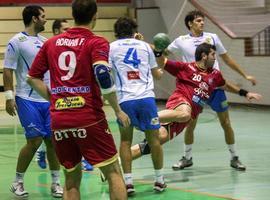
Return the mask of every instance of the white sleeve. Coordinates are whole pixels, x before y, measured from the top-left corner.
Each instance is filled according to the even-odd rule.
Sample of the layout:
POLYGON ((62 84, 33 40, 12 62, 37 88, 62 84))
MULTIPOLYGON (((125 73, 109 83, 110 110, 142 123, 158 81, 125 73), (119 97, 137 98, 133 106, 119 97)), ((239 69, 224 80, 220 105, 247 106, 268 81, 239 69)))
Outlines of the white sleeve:
POLYGON ((112 54, 113 50, 112 52, 112 47, 110 44, 109 58, 109 67, 112 68, 113 68, 113 59, 112 61, 113 54, 112 56, 113 52, 112 54))
POLYGON ((158 67, 157 63, 156 62, 155 56, 152 49, 151 48, 147 43, 147 47, 149 54, 149 60, 150 68, 152 69, 158 67))
POLYGON ((176 38, 167 48, 169 51, 170 52, 176 55, 179 54, 179 53, 181 50, 178 44, 178 42, 179 38, 176 38))
POLYGON ((17 68, 19 55, 19 51, 17 43, 15 40, 10 40, 8 44, 5 52, 4 63, 4 68, 7 68, 16 70, 17 68))
POLYGON ((216 47, 216 51, 218 55, 224 54, 227 53, 227 50, 226 50, 218 36, 215 34, 213 36, 214 40, 214 44, 216 47))

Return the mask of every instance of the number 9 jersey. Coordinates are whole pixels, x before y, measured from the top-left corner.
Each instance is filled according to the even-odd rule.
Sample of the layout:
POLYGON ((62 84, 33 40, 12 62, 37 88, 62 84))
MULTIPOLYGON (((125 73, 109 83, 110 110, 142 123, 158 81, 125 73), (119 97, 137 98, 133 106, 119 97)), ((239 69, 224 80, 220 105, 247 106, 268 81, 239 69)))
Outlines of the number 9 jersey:
POLYGON ((153 79, 152 75, 151 70, 157 66, 153 52, 150 46, 146 42, 131 38, 127 38, 125 39, 120 39, 111 43, 110 46, 109 63, 113 70, 114 74, 117 91, 118 102, 121 103, 126 101, 140 99, 155 96, 153 91, 154 87, 153 79))
POLYGON ((83 28, 71 28, 66 32, 56 36, 46 41, 36 57, 29 72, 29 76, 42 79, 46 71, 49 70, 51 78, 51 106, 52 130, 82 127, 90 126, 106 118, 102 108, 101 93, 93 71, 93 63, 100 61, 108 62, 109 45, 108 41, 101 37, 95 35, 87 29, 83 28))

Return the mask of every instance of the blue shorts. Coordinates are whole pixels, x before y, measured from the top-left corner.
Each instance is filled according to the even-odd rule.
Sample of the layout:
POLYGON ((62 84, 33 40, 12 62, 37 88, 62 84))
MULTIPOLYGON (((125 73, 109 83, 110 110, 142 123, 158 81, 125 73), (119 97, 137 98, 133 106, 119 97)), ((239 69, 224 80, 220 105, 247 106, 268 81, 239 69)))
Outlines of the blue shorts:
POLYGON ((228 104, 226 96, 224 90, 220 89, 215 89, 210 97, 210 98, 207 103, 215 112, 224 112, 228 110, 228 104))
POLYGON ((38 137, 49 138, 51 137, 50 118, 50 110, 49 112, 50 103, 48 102, 35 102, 21 98, 17 96, 15 98, 17 106, 17 111, 21 124, 23 127, 25 131, 25 137, 28 139, 38 137))
POLYGON ((142 131, 149 130, 155 130, 160 128, 159 117, 158 119, 157 108, 154 98, 150 97, 151 98, 145 98, 136 100, 132 100, 124 102, 120 104, 121 109, 128 115, 131 121, 131 125, 137 128, 142 131))

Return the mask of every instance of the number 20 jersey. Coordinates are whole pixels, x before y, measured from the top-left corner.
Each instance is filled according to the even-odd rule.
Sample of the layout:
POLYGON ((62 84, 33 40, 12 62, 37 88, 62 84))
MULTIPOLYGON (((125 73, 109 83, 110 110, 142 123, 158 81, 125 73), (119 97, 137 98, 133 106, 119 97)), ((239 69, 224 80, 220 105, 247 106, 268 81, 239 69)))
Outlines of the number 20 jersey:
POLYGON ((172 95, 169 98, 167 102, 166 107, 175 107, 179 105, 179 97, 184 96, 188 101, 192 108, 192 118, 196 118, 199 113, 201 112, 203 107, 207 102, 214 89, 225 85, 225 81, 222 75, 218 70, 211 68, 206 71, 202 71, 197 67, 195 62, 191 63, 185 63, 176 61, 172 61, 168 60, 164 68, 168 72, 172 75, 176 77, 176 88, 172 95))
POLYGON ((146 42, 131 38, 127 38, 125 39, 120 39, 111 43, 110 46, 109 62, 113 70, 117 89, 117 95, 119 103, 125 102, 126 101, 140 99, 155 96, 153 91, 154 87, 153 79, 152 75, 151 70, 157 66, 153 52, 149 45, 146 42))
POLYGON ((45 43, 37 55, 28 76, 38 78, 42 78, 45 71, 49 70, 51 78, 51 104, 50 109, 51 113, 52 125, 52 130, 85 127, 94 124, 104 119, 105 115, 102 109, 101 93, 93 71, 93 63, 100 61, 104 61, 108 62, 109 44, 104 38, 95 35, 87 29, 83 28, 71 28, 66 32, 50 39, 45 43))

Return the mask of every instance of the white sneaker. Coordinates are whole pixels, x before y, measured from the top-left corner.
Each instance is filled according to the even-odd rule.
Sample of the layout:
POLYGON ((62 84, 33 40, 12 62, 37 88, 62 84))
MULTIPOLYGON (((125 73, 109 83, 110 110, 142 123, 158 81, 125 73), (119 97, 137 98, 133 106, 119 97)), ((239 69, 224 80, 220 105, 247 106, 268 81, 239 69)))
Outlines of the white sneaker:
POLYGON ((51 186, 51 195, 56 198, 62 198, 63 194, 63 188, 59 185, 61 184, 55 183, 54 182, 51 186))
POLYGON ((29 193, 28 192, 24 190, 23 182, 14 182, 11 184, 10 191, 16 195, 18 197, 28 197, 29 193))

